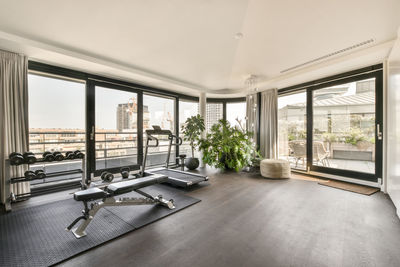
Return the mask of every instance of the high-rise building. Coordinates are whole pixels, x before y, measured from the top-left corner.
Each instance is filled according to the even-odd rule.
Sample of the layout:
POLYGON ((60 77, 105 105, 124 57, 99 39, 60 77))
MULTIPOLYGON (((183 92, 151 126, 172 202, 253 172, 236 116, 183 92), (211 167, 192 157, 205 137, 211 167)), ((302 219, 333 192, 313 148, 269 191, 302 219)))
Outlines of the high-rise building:
MULTIPOLYGON (((117 119, 117 127, 118 131, 121 131, 129 129, 137 129, 137 107, 136 100, 132 98, 132 102, 118 104, 116 113, 117 119)), ((143 106, 143 125, 145 129, 148 125, 150 117, 149 118, 149 113, 148 106, 143 106)))
POLYGON ((218 123, 219 120, 223 118, 223 104, 221 103, 207 103, 206 108, 206 130, 209 131, 214 124, 218 123))

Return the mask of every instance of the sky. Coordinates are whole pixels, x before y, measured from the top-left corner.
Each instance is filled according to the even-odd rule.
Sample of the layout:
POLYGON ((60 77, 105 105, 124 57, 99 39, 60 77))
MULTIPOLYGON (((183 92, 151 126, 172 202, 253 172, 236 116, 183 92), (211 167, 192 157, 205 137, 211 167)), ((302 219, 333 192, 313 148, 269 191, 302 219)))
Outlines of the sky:
POLYGON ((29 100, 29 123, 30 128, 72 128, 85 129, 85 83, 72 82, 58 79, 49 78, 41 76, 29 74, 28 76, 29 100))
POLYGON ((226 112, 226 118, 231 124, 232 125, 236 125, 238 124, 236 120, 237 117, 241 122, 242 126, 246 125, 245 124, 246 110, 246 103, 244 102, 240 102, 238 103, 227 103, 226 112))
MULTIPOLYGON (((64 80, 29 74, 28 78, 29 94, 29 118, 30 128, 51 128, 74 129, 85 129, 85 84, 77 82, 64 80)), ((96 87, 96 96, 95 100, 96 110, 96 127, 105 129, 116 130, 117 108, 118 104, 127 103, 131 98, 138 99, 135 93, 101 87, 96 87)), ((150 95, 143 95, 144 106, 148 106, 150 113, 150 125, 161 125, 166 116, 164 114, 169 112, 173 119, 174 116, 174 100, 150 95)), ((197 114, 198 104, 194 102, 188 102, 180 101, 180 117, 185 119, 190 116, 197 114)))

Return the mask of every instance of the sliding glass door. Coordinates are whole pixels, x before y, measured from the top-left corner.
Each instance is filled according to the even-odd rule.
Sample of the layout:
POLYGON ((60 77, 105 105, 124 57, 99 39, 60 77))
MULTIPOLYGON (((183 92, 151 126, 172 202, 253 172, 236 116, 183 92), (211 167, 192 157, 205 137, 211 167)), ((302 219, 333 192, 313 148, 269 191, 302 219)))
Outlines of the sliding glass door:
POLYGON ((310 112, 312 116, 312 135, 309 139, 313 142, 310 148, 312 157, 309 161, 311 170, 336 174, 374 181, 381 176, 382 164, 382 132, 382 94, 381 71, 346 79, 342 81, 311 88, 309 92, 312 99, 312 105, 310 112))
POLYGON ((375 121, 376 117, 375 110, 375 78, 363 80, 320 89, 313 91, 313 165, 341 169, 371 173, 375 173, 375 121))
POLYGON ((88 173, 95 173, 95 177, 101 174, 105 170, 112 170, 117 173, 123 167, 128 167, 133 170, 137 169, 139 160, 138 155, 138 129, 140 124, 138 122, 141 117, 139 115, 139 94, 134 89, 101 82, 90 81, 88 88, 89 94, 87 106, 88 107, 87 128, 90 130, 88 134, 88 173))
POLYGON ((337 175, 371 181, 375 181, 382 176, 382 71, 376 71, 342 78, 309 86, 300 90, 295 90, 279 96, 278 105, 279 157, 290 161, 292 168, 307 171, 337 175))
POLYGON ((296 169, 305 170, 307 169, 307 137, 306 133, 307 127, 307 112, 306 114, 307 95, 304 90, 296 93, 283 95, 278 98, 278 121, 279 143, 279 158, 287 160, 290 162, 292 168, 296 169))

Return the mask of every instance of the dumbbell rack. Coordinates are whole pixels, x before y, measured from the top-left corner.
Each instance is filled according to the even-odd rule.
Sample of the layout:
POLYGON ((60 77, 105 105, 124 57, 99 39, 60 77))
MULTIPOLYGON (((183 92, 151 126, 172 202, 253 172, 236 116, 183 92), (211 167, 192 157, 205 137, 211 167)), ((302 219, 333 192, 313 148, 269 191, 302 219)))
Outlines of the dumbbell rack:
MULTIPOLYGON (((31 193, 16 195, 11 191, 11 185, 14 184, 24 182, 30 182, 36 179, 28 179, 25 177, 11 177, 11 168, 16 166, 11 164, 10 160, 6 158, 5 163, 5 167, 6 171, 5 174, 6 177, 5 195, 8 196, 5 204, 5 208, 7 212, 12 210, 11 204, 20 200, 25 200, 35 195, 31 193)), ((43 179, 54 177, 73 174, 82 173, 82 181, 86 181, 85 162, 85 156, 81 159, 68 159, 61 161, 55 161, 51 163, 53 163, 73 161, 82 160, 82 168, 78 169, 46 173, 46 178, 43 179)), ((43 160, 39 160, 32 164, 25 163, 21 165, 27 165, 29 166, 46 162, 43 160)))

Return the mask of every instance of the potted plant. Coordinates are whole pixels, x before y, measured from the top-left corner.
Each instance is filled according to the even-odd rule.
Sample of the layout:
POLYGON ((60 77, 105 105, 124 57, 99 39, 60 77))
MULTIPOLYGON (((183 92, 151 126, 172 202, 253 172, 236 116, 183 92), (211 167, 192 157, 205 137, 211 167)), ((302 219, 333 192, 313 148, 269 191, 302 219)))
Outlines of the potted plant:
POLYGON ((185 162, 185 166, 190 170, 193 170, 199 167, 199 159, 194 156, 194 152, 196 147, 198 146, 198 141, 199 143, 201 133, 205 130, 204 120, 200 115, 196 115, 191 117, 187 119, 184 125, 182 125, 182 130, 184 137, 184 141, 189 141, 191 149, 192 155, 192 157, 187 158, 185 162))
POLYGON ((245 167, 251 166, 258 161, 253 160, 259 154, 257 153, 255 143, 251 140, 252 134, 239 127, 233 127, 225 120, 220 120, 218 124, 214 124, 205 139, 201 139, 199 147, 203 154, 203 161, 207 164, 214 167, 225 170, 226 169, 238 171, 242 170, 245 167))

